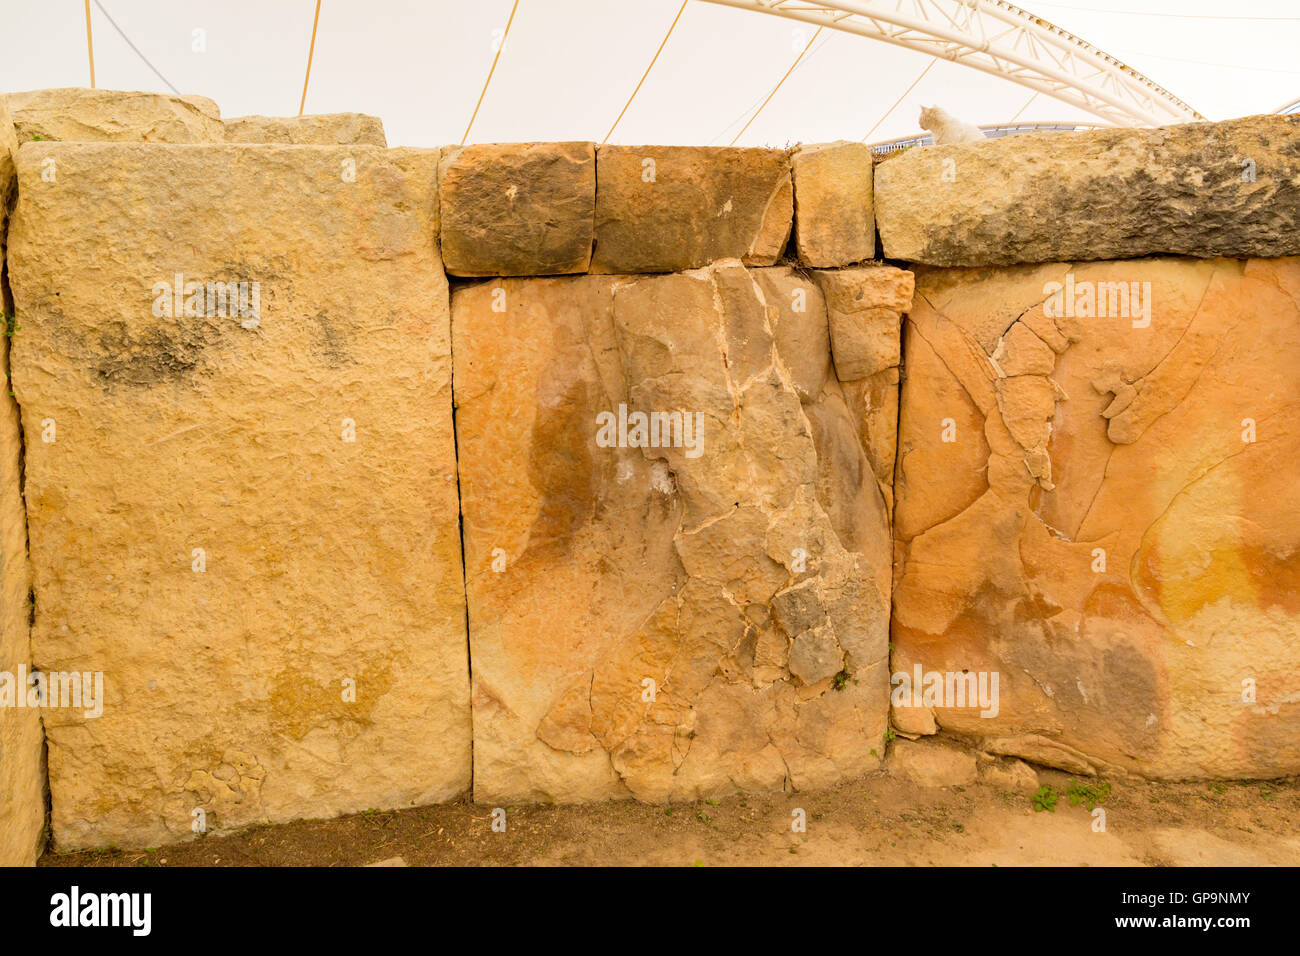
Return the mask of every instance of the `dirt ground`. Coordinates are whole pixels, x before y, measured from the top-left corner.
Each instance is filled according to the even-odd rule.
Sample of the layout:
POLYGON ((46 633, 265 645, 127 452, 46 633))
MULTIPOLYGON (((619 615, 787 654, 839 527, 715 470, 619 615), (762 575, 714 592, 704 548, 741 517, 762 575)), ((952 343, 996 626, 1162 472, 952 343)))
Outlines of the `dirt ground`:
POLYGON ((832 790, 776 795, 739 794, 713 802, 664 806, 617 802, 570 806, 543 805, 506 807, 506 832, 492 832, 492 806, 462 802, 393 811, 369 811, 335 819, 253 827, 237 833, 158 848, 110 848, 74 853, 45 853, 40 866, 358 866, 399 859, 409 866, 484 865, 763 865, 958 865, 981 866, 1054 865, 1300 865, 1300 780, 1233 783, 1184 783, 1116 782, 1104 803, 1106 832, 1093 832, 1094 816, 1082 805, 1072 805, 1064 795, 1070 776, 1040 771, 1040 780, 1062 792, 1054 812, 1034 811, 1031 795, 1002 792, 984 784, 928 790, 882 772, 832 790), (792 831, 795 809, 806 811, 806 832, 792 831))

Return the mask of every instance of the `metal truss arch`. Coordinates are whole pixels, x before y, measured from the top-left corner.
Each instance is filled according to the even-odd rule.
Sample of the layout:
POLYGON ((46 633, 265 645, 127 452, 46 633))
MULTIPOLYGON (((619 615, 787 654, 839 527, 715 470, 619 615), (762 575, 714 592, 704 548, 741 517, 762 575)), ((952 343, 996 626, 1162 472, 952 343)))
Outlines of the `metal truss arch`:
POLYGON ((703 0, 710 3, 778 16, 874 39, 954 62, 1010 81, 1079 108, 1109 125, 1131 127, 1154 126, 1206 119, 1186 103, 1133 68, 1043 18, 1003 0, 842 0, 833 3, 816 0, 703 0))

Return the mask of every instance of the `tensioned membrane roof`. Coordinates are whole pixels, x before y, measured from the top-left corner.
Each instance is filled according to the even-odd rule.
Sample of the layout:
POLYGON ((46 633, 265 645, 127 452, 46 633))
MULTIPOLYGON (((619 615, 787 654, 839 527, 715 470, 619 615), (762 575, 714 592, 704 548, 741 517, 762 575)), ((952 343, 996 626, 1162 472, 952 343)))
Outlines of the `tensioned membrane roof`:
MULTIPOLYGON (((610 142, 763 145, 847 139, 872 142, 917 134, 919 106, 936 104, 970 123, 1106 124, 1095 112, 1013 81, 1014 63, 1000 74, 844 31, 741 7, 888 9, 897 19, 927 19, 950 34, 961 29, 962 0, 857 0, 841 4, 771 0, 723 0, 320 0, 292 0, 97 0, 41 4, 18 0, 0 0, 0 33, 5 39, 0 91, 90 85, 85 8, 89 9, 97 87, 201 94, 218 101, 225 115, 298 113, 311 48, 305 112, 366 112, 383 118, 390 145, 430 146, 460 142, 473 115, 469 141, 603 140, 625 107, 610 142)), ((1198 114, 1213 119, 1277 111, 1300 98, 1300 8, 1291 0, 1050 0, 1025 0, 1018 7, 1080 39, 1198 114)))

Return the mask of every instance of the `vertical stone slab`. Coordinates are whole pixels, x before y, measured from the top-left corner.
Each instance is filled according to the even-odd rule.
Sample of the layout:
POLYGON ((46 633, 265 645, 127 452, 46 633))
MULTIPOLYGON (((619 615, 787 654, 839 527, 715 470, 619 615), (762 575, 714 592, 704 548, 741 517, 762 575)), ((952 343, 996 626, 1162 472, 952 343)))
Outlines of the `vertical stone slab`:
POLYGON ((795 211, 794 241, 801 262, 819 268, 842 267, 873 258, 875 252, 875 223, 873 207, 873 157, 871 149, 863 143, 841 141, 798 147, 791 156, 795 211))
POLYGON ((786 269, 747 270, 734 261, 685 275, 494 281, 459 290, 453 296, 455 376, 474 690, 476 800, 687 799, 736 791, 825 786, 875 768, 882 752, 887 706, 888 513, 829 362, 825 312, 815 283, 786 269), (638 417, 657 414, 668 432, 636 432, 638 417), (781 341, 802 347, 786 358, 781 341), (820 343, 821 359, 803 353, 820 343))
POLYGON ((918 270, 917 302, 907 322, 895 526, 898 559, 893 624, 896 672, 999 676, 999 698, 992 709, 901 688, 893 710, 898 727, 922 733, 938 727, 982 740, 984 748, 1083 773, 1116 768, 1166 778, 1271 777, 1300 772, 1300 600, 1300 524, 1293 501, 1300 438, 1290 425, 1300 413, 1300 263, 1295 260, 1216 260, 1159 259, 982 270, 918 270))
POLYGON ((147 845, 188 836, 201 817, 210 832, 248 824, 439 801, 465 791, 470 779, 470 721, 451 409, 448 299, 437 250, 436 151, 365 147, 205 146, 34 143, 19 151, 20 200, 11 233, 11 267, 20 325, 12 360, 27 442, 27 498, 36 592, 35 661, 45 672, 103 674, 102 708, 47 708, 54 841, 67 849, 108 843, 147 845))
MULTIPOLYGON (((42 729, 39 710, 26 707, 29 688, 25 678, 32 664, 29 623, 31 574, 27 553, 26 521, 22 496, 22 440, 17 406, 7 381, 0 391, 0 866, 23 866, 35 863, 44 822, 44 769, 42 761, 42 729)), ((16 196, 16 136, 4 100, 0 97, 0 264, 5 262, 9 211, 16 196)), ((6 326, 1 359, 6 370, 9 366, 9 320, 14 310, 6 273, 0 272, 0 313, 6 326)))

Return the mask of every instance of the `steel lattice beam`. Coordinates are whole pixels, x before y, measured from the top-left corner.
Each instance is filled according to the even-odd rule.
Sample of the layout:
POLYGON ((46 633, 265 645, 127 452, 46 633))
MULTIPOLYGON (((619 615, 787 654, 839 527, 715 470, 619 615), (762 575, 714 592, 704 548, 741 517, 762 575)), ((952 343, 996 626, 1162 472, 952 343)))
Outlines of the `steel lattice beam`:
POLYGON ((1190 106, 1136 70, 1046 20, 1002 0, 845 0, 833 3, 810 0, 704 0, 713 3, 787 18, 871 38, 955 62, 1005 79, 1070 104, 1113 126, 1154 126, 1205 119, 1190 106))

